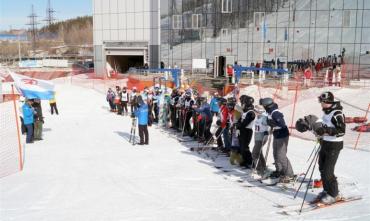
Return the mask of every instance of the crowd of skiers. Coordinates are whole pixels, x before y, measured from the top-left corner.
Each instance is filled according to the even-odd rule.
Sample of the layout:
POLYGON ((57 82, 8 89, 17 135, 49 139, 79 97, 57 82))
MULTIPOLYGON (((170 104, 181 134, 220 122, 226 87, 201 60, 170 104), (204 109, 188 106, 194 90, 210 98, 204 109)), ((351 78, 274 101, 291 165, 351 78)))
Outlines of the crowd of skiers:
MULTIPOLYGON (((42 109, 41 100, 36 98, 32 99, 23 98, 19 100, 22 103, 22 107, 20 109, 21 128, 22 134, 26 134, 26 143, 33 143, 34 141, 38 141, 43 140, 43 130, 44 118, 42 109)), ((53 96, 49 101, 50 109, 52 115, 54 112, 58 115, 59 113, 57 107, 55 96, 55 92, 53 96)))
MULTIPOLYGON (((126 87, 121 90, 118 86, 115 93, 111 88, 107 93, 107 100, 110 104, 111 110, 121 114, 127 113, 127 104, 131 104, 131 117, 138 117, 139 127, 140 144, 148 144, 148 135, 147 126, 154 122, 164 127, 172 129, 201 143, 206 147, 213 144, 218 144, 216 150, 224 153, 230 157, 230 163, 239 165, 246 168, 253 169, 262 177, 268 177, 284 183, 292 181, 295 177, 292 166, 287 156, 288 147, 290 134, 282 112, 272 98, 263 98, 256 102, 252 96, 242 95, 238 98, 234 97, 221 97, 216 91, 208 104, 208 98, 199 94, 192 87, 186 90, 180 89, 173 89, 170 94, 164 93, 156 86, 153 91, 146 88, 140 94, 134 86, 129 94, 126 87), (262 148, 271 138, 275 170, 267 175, 266 159, 262 152, 262 148), (251 141, 254 137, 254 147, 250 146, 251 141)), ((312 114, 297 120, 296 127, 298 131, 303 132, 310 130, 318 137, 321 147, 319 154, 319 168, 323 183, 324 191, 318 196, 318 200, 328 204, 335 202, 338 192, 338 185, 333 171, 340 151, 343 147, 343 136, 345 132, 344 117, 340 103, 335 101, 332 92, 326 92, 319 97, 319 101, 322 105, 324 113, 323 119, 319 119, 312 114)))

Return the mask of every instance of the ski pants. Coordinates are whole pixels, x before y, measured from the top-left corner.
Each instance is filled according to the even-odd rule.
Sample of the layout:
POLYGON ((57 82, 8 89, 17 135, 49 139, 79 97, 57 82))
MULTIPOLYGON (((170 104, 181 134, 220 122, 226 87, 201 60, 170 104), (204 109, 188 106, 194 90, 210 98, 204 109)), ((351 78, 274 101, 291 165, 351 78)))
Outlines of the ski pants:
POLYGON ((50 103, 51 113, 53 116, 54 110, 55 112, 58 116, 58 111, 56 103, 50 103))
POLYGON ((221 134, 223 131, 222 127, 218 127, 218 128, 215 133, 215 135, 217 139, 217 145, 219 148, 223 147, 223 142, 221 136, 221 134))
POLYGON ((154 111, 154 122, 158 123, 159 119, 159 107, 157 103, 154 103, 153 107, 154 111))
POLYGON ((113 111, 115 109, 115 105, 113 101, 114 100, 110 100, 108 101, 110 106, 111 111, 113 111))
POLYGON ((34 125, 32 124, 29 124, 25 125, 27 132, 26 139, 26 143, 30 143, 33 142, 33 135, 34 125))
POLYGON ((273 144, 273 154, 275 163, 276 171, 280 172, 281 175, 290 177, 294 176, 293 170, 290 162, 287 156, 287 148, 289 140, 289 136, 288 136, 284 138, 278 138, 278 139, 274 137, 273 144))
POLYGON ((128 115, 128 109, 127 105, 128 107, 128 102, 127 101, 123 101, 121 102, 122 106, 122 115, 125 111, 128 115))
POLYGON ((34 124, 34 139, 42 139, 42 138, 43 122, 39 120, 36 120, 34 124))
POLYGON ((147 125, 140 125, 138 126, 139 130, 140 143, 144 144, 148 144, 149 140, 148 127, 147 125))
POLYGON ((231 146, 231 139, 229 133, 229 128, 228 125, 225 129, 224 127, 223 133, 224 147, 229 150, 230 150, 231 146))
POLYGON ((336 177, 334 174, 335 166, 340 152, 343 147, 343 142, 336 142, 322 141, 321 144, 321 148, 319 154, 318 165, 319 163, 319 169, 321 177, 323 184, 323 188, 330 196, 335 197, 338 195, 338 185, 336 177))
POLYGON ((190 123, 190 121, 192 118, 193 113, 190 111, 186 111, 185 114, 184 130, 184 133, 188 135, 190 135, 192 133, 192 129, 190 123))
POLYGON ((253 164, 252 163, 252 155, 250 151, 249 145, 253 134, 253 130, 248 128, 244 128, 240 130, 240 134, 239 138, 240 142, 240 152, 244 160, 244 164, 249 165, 253 164))
POLYGON ((268 140, 268 135, 264 135, 262 140, 255 140, 255 144, 252 152, 253 164, 253 165, 256 169, 258 173, 262 175, 264 172, 266 168, 266 162, 263 153, 263 147, 266 143, 268 140))

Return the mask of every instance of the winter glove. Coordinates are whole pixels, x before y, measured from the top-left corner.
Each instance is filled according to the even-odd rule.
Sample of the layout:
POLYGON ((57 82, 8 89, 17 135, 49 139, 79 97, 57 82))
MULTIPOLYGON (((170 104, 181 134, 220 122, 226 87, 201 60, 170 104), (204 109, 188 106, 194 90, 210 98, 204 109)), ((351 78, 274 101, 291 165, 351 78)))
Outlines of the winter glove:
POLYGON ((236 130, 235 132, 236 136, 239 136, 240 134, 240 130, 236 130))
POLYGON ((326 132, 326 128, 322 126, 323 127, 318 127, 315 131, 315 133, 319 136, 323 136, 326 132))
POLYGON ((298 119, 295 125, 296 130, 302 133, 305 132, 310 129, 309 125, 306 120, 305 120, 301 118, 299 119, 298 119))

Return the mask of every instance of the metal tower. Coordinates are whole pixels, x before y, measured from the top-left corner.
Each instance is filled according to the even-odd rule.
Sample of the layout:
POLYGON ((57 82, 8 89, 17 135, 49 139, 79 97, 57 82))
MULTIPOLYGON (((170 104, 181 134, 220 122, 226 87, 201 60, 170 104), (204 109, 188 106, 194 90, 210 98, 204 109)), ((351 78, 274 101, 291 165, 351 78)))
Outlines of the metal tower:
POLYGON ((32 4, 31 9, 31 13, 28 17, 30 21, 29 25, 28 23, 27 25, 31 26, 30 27, 29 31, 31 35, 32 41, 32 48, 34 52, 36 48, 37 36, 37 26, 39 23, 37 21, 37 17, 38 17, 34 11, 34 8, 32 4))
POLYGON ((56 12, 52 7, 51 9, 51 5, 50 0, 48 0, 46 12, 46 19, 43 21, 46 21, 48 26, 50 26, 56 19, 54 15, 55 11, 56 12))

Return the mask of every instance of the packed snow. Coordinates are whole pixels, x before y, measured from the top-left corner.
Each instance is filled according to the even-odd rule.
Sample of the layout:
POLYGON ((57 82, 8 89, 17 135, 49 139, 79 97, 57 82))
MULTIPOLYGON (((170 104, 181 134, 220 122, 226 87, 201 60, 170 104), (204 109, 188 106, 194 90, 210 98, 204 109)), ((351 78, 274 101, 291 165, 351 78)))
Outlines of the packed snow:
MULTIPOLYGON (((283 190, 277 186, 249 188, 243 186, 248 182, 240 183, 234 180, 249 172, 229 164, 228 158, 210 150, 207 154, 192 152, 188 148, 199 145, 194 142, 178 142, 175 133, 158 128, 155 125, 149 128, 150 145, 131 145, 128 141, 131 125, 130 116, 122 116, 109 112, 108 104, 105 99, 105 95, 94 90, 59 82, 56 86, 57 94, 57 102, 60 115, 51 115, 47 102, 43 101, 43 107, 45 119, 43 140, 24 146, 24 171, 0 179, 0 220, 176 220, 370 220, 370 180, 369 175, 370 163, 369 158, 370 152, 345 148, 341 151, 336 168, 340 191, 344 195, 361 195, 364 199, 293 216, 286 216, 276 213, 281 210, 277 205, 301 204, 306 185, 304 185, 297 198, 293 199, 294 189, 283 190), (215 166, 221 166, 233 172, 225 172, 215 166)), ((291 136, 288 151, 288 155, 296 174, 304 172, 308 165, 307 160, 316 143, 291 136)), ((307 198, 311 199, 321 190, 309 189, 307 198)), ((345 91, 346 96, 355 95, 358 91, 345 91)), ((268 162, 273 169, 271 152, 268 162)), ((317 168, 313 178, 320 178, 317 168)), ((305 106, 310 109, 309 105, 314 104, 309 102, 305 106)))

